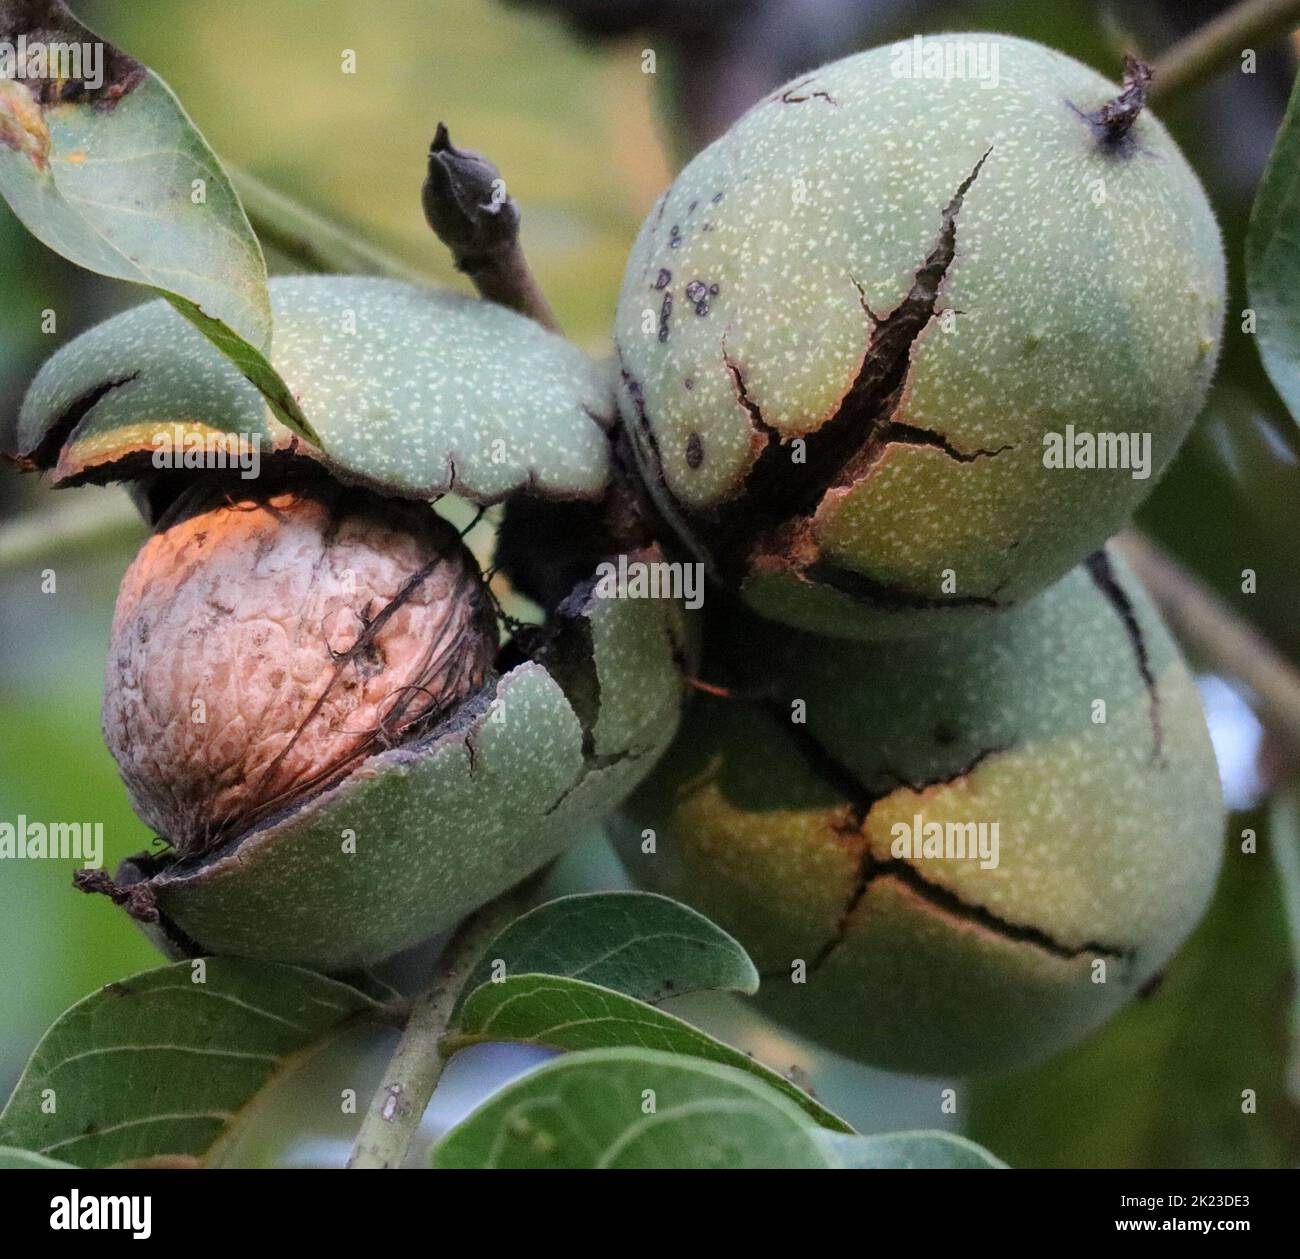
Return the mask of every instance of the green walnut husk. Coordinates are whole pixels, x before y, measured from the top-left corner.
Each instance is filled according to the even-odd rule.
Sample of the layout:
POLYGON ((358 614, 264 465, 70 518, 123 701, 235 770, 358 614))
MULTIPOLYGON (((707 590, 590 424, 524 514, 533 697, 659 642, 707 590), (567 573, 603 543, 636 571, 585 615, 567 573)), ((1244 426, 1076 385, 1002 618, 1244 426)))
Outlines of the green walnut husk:
POLYGON ((305 445, 274 418, 259 391, 208 346, 206 339, 159 300, 136 307, 88 331, 52 356, 37 374, 21 407, 15 445, 17 458, 61 486, 117 480, 177 479, 154 467, 159 439, 188 444, 242 435, 259 441, 264 463, 307 458, 340 479, 388 494, 427 500, 452 491, 478 503, 498 503, 526 487, 554 500, 598 500, 609 485, 608 435, 615 413, 607 372, 566 341, 498 305, 389 280, 333 276, 271 280, 275 365, 321 439, 321 450, 305 445))
POLYGON ((905 643, 867 644, 771 631, 750 619, 706 665, 732 685, 734 697, 697 700, 671 753, 617 815, 613 831, 633 881, 686 900, 739 937, 765 977, 757 1001, 780 1020, 844 1054, 893 1070, 956 1075, 1010 1068, 1044 1058, 1088 1036, 1154 977, 1195 924, 1211 893, 1220 859, 1223 813, 1215 762, 1194 683, 1151 605, 1124 566, 1103 553, 1024 606, 970 628, 905 643), (957 846, 979 852, 981 822, 988 868, 957 846))
POLYGON ((676 731, 687 649, 681 608, 673 601, 600 597, 593 566, 607 554, 653 563, 659 552, 620 503, 610 450, 615 411, 610 375, 563 340, 499 306, 383 280, 301 276, 270 282, 275 328, 273 359, 324 445, 307 448, 272 417, 258 391, 164 302, 149 303, 107 322, 61 349, 39 373, 22 407, 16 454, 60 483, 127 480, 155 528, 119 597, 106 685, 105 731, 137 809, 170 846, 128 861, 113 879, 90 873, 80 883, 120 901, 170 953, 226 953, 338 971, 365 966, 448 927, 579 840, 650 768, 676 731), (425 502, 446 492, 479 506, 503 501, 526 517, 503 566, 514 585, 540 601, 535 625, 508 624, 499 649, 486 579, 469 550, 425 502), (259 475, 245 480, 232 456, 259 444, 259 475), (580 515, 584 536, 568 543, 564 523, 580 515), (154 456, 200 450, 194 464, 154 456))
POLYGON ((1028 41, 986 33, 937 37, 851 56, 803 77, 762 101, 688 165, 646 220, 630 257, 617 314, 622 408, 652 494, 687 543, 762 614, 815 631, 868 639, 938 631, 1032 597, 1120 529, 1169 463, 1203 402, 1219 350, 1226 289, 1221 238, 1201 185, 1160 122, 1144 110, 1123 127, 1102 122, 1121 89, 1067 56, 1028 41), (931 76, 927 57, 984 57, 964 76, 931 76), (1096 456, 1097 441, 1130 441, 1096 456))

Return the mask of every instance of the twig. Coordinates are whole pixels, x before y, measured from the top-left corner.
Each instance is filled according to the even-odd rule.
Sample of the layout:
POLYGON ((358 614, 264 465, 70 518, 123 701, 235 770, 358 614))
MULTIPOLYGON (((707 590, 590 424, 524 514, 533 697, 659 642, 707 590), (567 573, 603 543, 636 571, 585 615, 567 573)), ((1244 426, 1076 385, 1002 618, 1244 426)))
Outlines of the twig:
POLYGON ((107 546, 119 541, 138 541, 147 530, 138 512, 124 493, 105 491, 75 498, 57 507, 20 516, 0 526, 0 573, 49 559, 65 551, 90 545, 107 546))
POLYGON ((447 1031, 458 996, 483 951, 505 925, 521 911, 527 894, 536 884, 535 876, 483 907, 460 925, 438 962, 439 974, 432 984, 413 999, 410 1014, 383 1079, 362 1122, 347 1165, 349 1169, 400 1168, 445 1065, 438 1045, 447 1031))
POLYGON ((519 239, 520 212, 497 167, 481 154, 452 146, 446 126, 440 122, 429 151, 428 170, 422 197, 425 216, 431 228, 452 253, 457 269, 468 275, 483 298, 527 316, 552 331, 559 331, 557 321, 525 258, 519 239))
POLYGON ((1248 687, 1259 719, 1292 751, 1300 751, 1300 675, 1273 645, 1200 580, 1152 542, 1130 531, 1116 539, 1115 545, 1149 591, 1175 636, 1217 672, 1248 687))
POLYGON ((1154 64, 1149 99, 1153 106, 1165 109, 1213 77, 1247 48, 1268 44, 1287 35, 1300 24, 1300 0, 1243 0, 1168 49, 1154 64))
POLYGON ((375 275, 426 285, 431 282, 429 277, 363 239, 357 232, 317 214, 248 173, 240 170, 230 170, 231 178, 255 232, 261 241, 310 272, 375 275))

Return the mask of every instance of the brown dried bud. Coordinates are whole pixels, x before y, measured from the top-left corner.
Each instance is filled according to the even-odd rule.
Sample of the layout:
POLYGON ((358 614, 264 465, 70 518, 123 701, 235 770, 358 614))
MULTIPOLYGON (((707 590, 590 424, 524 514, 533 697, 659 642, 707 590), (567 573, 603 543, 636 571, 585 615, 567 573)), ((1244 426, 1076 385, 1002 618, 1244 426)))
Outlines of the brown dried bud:
POLYGON ((505 194, 505 184, 497 167, 482 154, 452 145, 446 125, 439 123, 430 148, 426 180, 422 192, 424 212, 429 225, 454 255, 458 268, 472 275, 486 267, 492 255, 515 248, 521 216, 516 202, 505 194))
POLYGON ((453 529, 426 505, 384 498, 333 484, 242 501, 204 496, 180 504, 143 548, 125 577, 113 621, 103 709, 103 730, 137 812, 184 856, 210 848, 261 819, 334 783, 370 754, 424 733, 486 682, 498 646, 494 612, 476 563, 453 529))

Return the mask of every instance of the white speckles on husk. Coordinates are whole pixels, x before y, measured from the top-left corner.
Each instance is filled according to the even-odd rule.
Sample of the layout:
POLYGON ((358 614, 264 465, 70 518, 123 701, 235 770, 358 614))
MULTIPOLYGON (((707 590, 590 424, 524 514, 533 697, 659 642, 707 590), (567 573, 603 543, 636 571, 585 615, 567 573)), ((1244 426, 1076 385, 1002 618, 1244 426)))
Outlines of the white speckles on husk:
MULTIPOLYGON (((609 460, 605 430, 614 409, 608 372, 572 345, 508 309, 459 295, 371 277, 286 277, 269 283, 276 326, 271 358, 320 436, 327 465, 340 476, 390 494, 426 499, 449 489, 479 502, 494 502, 527 485, 553 497, 597 498, 607 483, 609 460)), ((290 449, 295 439, 270 414, 259 392, 165 301, 140 306, 103 323, 65 346, 42 367, 23 402, 18 431, 18 454, 30 454, 73 403, 115 380, 78 423, 52 471, 56 482, 117 479, 129 468, 148 470, 156 433, 241 433, 259 437, 265 451, 290 449)))
MULTIPOLYGON (((1217 356, 1224 300, 1224 267, 1218 230, 1200 184, 1159 121, 1144 112, 1119 150, 1103 147, 1079 111, 1095 109, 1119 90, 1092 70, 1039 44, 985 33, 929 38, 997 45, 998 79, 899 77, 890 46, 847 58, 757 105, 687 167, 643 226, 627 271, 616 325, 625 381, 620 401, 629 424, 649 427, 638 447, 652 490, 705 550, 714 545, 714 524, 746 505, 740 494, 766 438, 755 421, 786 440, 815 433, 832 419, 861 367, 872 323, 895 310, 940 234, 943 209, 985 158, 955 214, 955 253, 939 287, 935 316, 915 339, 893 421, 942 437, 956 451, 998 453, 962 462, 915 440, 887 440, 815 505, 799 548, 742 559, 737 577, 761 611, 809 628, 860 637, 943 629, 952 618, 894 604, 947 599, 941 575, 954 571, 959 595, 1015 603, 1057 579, 1122 525, 1171 459, 1202 403, 1217 356), (1135 480, 1128 468, 1083 471, 1045 468, 1043 436, 1071 425, 1087 431, 1151 434, 1151 477, 1135 480), (806 584, 817 561, 902 597, 882 601, 806 584), (683 291, 696 281, 719 289, 699 315, 683 291), (665 338, 659 318, 665 294, 673 299, 665 338)), ((782 474, 796 491, 803 467, 792 461, 782 474)))
POLYGON ((1221 854, 1223 813, 1213 753, 1193 682, 1147 598, 1119 561, 1113 561, 1114 595, 1083 566, 1025 606, 969 629, 916 641, 878 644, 793 637, 778 665, 779 699, 763 712, 742 701, 705 699, 689 714, 677 746, 618 816, 619 847, 633 880, 687 901, 741 938, 765 976, 758 1000, 778 1017, 840 1051, 891 1069, 949 1074, 1002 1069, 1048 1056, 1095 1030, 1159 970, 1195 924, 1212 890, 1221 854), (989 870, 964 857, 895 859, 895 824, 911 825, 998 822, 999 862, 989 870), (807 701, 807 726, 790 725, 789 696, 807 701), (641 853, 641 828, 658 831, 658 854, 641 853), (793 960, 808 962, 807 984, 790 982, 793 960), (1131 610, 1145 656, 1138 655, 1124 608, 1131 610))

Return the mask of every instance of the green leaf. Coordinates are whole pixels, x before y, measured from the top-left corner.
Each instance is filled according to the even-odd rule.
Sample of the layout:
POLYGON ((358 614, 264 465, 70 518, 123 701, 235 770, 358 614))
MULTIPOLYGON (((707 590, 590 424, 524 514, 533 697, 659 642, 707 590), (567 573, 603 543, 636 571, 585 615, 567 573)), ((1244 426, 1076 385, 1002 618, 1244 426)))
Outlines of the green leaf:
POLYGON ((818 1135, 833 1165, 851 1169, 998 1169, 1006 1166, 982 1147, 963 1137, 939 1131, 917 1131, 870 1135, 826 1133, 818 1135))
POLYGON ((691 1169, 824 1168, 831 1164, 818 1139, 818 1130, 790 1100, 736 1068, 652 1050, 619 1048, 573 1054, 548 1063, 497 1093, 436 1144, 430 1159, 436 1168, 680 1168, 691 1169))
POLYGON ((280 420, 309 441, 317 441, 295 399, 269 361, 272 327, 264 257, 245 213, 219 161, 167 85, 151 71, 84 28, 59 0, 0 9, 0 36, 13 44, 21 34, 34 41, 99 45, 103 48, 104 82, 0 79, 0 192, 23 224, 49 248, 90 271, 144 286, 166 298, 213 342, 264 395, 280 420))
POLYGON ((1256 313, 1258 346, 1268 375, 1294 417, 1300 420, 1300 81, 1298 77, 1257 193, 1252 211, 1246 246, 1246 276, 1250 304, 1256 313))
POLYGON ((651 1003, 701 990, 754 993, 760 980, 752 961, 734 938, 699 913, 667 897, 643 892, 603 892, 563 897, 533 909, 510 924, 489 947, 466 986, 467 993, 492 978, 495 963, 504 963, 506 974, 546 974, 584 980, 651 1003))
POLYGON ((463 1003, 457 1031, 443 1042, 447 1053, 483 1041, 524 1041, 563 1050, 584 1050, 616 1046, 650 1049, 701 1058, 747 1072, 790 1099, 820 1125, 843 1132, 852 1131, 847 1124, 773 1070, 680 1019, 632 997, 581 980, 545 975, 520 975, 478 986, 463 1003))
POLYGON ((184 962, 146 972, 99 990, 64 1012, 39 1043, 0 1118, 0 1142, 86 1166, 101 1166, 171 1154, 202 1155, 291 1054, 316 1046, 320 1038, 353 1017, 377 1010, 375 1002, 345 985, 293 967, 213 957, 205 962, 205 982, 194 982, 195 964, 184 962))
POLYGON ((75 1165, 58 1161, 30 1151, 13 1147, 0 1147, 0 1170, 70 1168, 75 1165))

